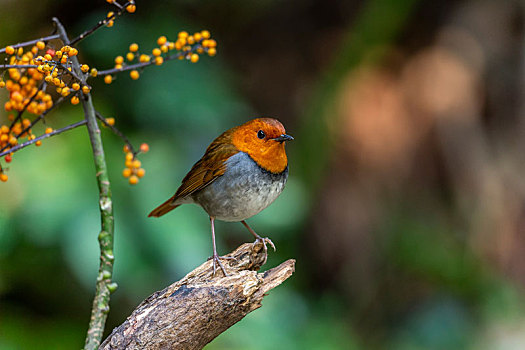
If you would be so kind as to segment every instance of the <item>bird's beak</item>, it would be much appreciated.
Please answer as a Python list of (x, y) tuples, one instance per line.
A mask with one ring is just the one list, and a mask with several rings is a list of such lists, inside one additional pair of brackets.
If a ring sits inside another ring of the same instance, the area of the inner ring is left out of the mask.
[(283, 134), (278, 137), (274, 138), (271, 139), (280, 142), (295, 140), (294, 139), (292, 136), (285, 134)]

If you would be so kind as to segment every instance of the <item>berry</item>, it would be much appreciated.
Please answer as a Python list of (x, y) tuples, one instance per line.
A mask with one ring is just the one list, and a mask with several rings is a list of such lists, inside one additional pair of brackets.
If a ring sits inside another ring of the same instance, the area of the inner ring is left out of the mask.
[(129, 47), (129, 51), (132, 52), (137, 52), (139, 48), (138, 44), (134, 43), (132, 43)]
[(111, 84), (113, 80), (112, 76), (110, 75), (106, 75), (104, 78), (104, 82), (107, 84)]
[(149, 150), (149, 145), (146, 143), (142, 143), (140, 146), (140, 151), (143, 153), (147, 153)]
[(138, 183), (139, 182), (139, 178), (135, 175), (133, 175), (129, 177), (129, 184), (134, 185)]
[(132, 70), (130, 73), (130, 77), (134, 80), (137, 80), (138, 79), (140, 75), (138, 71), (136, 70)]
[[(2, 173), (0, 175), (0, 181), (5, 182), (8, 180), (8, 176), (6, 174)], [(138, 182), (138, 179), (137, 180)]]

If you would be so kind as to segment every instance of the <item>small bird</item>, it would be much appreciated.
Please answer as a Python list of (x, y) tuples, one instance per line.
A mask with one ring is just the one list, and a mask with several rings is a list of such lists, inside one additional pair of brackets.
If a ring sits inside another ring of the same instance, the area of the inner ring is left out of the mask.
[(183, 204), (195, 203), (201, 206), (208, 214), (210, 218), (213, 248), (213, 274), (214, 276), (218, 265), (226, 277), (226, 271), (220, 260), (216, 249), (214, 221), (241, 222), (256, 239), (255, 243), (259, 242), (263, 244), (266, 262), (267, 250), (266, 243), (270, 244), (275, 251), (275, 246), (269, 238), (262, 238), (244, 221), (255, 215), (270, 205), (282, 192), (288, 177), (288, 163), (284, 142), (294, 140), (292, 136), (286, 134), (284, 127), (278, 120), (271, 118), (258, 118), (226, 131), (218, 137), (209, 145), (201, 159), (197, 161), (183, 179), (181, 185), (173, 196), (151, 212), (147, 217), (159, 217)]

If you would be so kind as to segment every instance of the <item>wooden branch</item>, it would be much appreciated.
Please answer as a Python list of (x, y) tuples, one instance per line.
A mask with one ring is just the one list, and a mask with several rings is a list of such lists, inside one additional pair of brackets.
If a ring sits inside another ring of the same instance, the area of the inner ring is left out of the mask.
[(256, 272), (263, 263), (264, 255), (261, 242), (257, 244), (245, 243), (227, 256), (235, 259), (222, 261), (229, 275), (225, 278), (219, 270), (216, 277), (212, 277), (212, 260), (208, 261), (188, 274), (184, 278), (153, 294), (142, 302), (125, 321), (111, 333), (99, 348), (104, 350), (117, 349), (200, 349), (249, 313), (261, 306), (262, 299), (268, 291), (279, 285), (293, 274), (295, 267), (295, 260), (291, 259), (263, 273)]

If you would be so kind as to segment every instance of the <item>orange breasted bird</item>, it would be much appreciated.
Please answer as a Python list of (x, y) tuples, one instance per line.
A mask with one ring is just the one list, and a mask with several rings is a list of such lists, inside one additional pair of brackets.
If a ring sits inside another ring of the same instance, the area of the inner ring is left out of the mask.
[(282, 192), (288, 177), (288, 162), (285, 150), (285, 141), (294, 140), (292, 136), (286, 134), (284, 127), (278, 120), (270, 118), (258, 118), (224, 132), (209, 145), (201, 159), (195, 163), (174, 195), (151, 212), (148, 217), (159, 217), (183, 204), (195, 203), (201, 206), (210, 216), (213, 250), (213, 274), (215, 275), (217, 264), (226, 276), (227, 274), (216, 251), (214, 219), (230, 222), (241, 222), (257, 240), (264, 245), (265, 260), (267, 253), (266, 242), (275, 249), (273, 242), (267, 238), (262, 238), (244, 221), (255, 215), (270, 205)]

